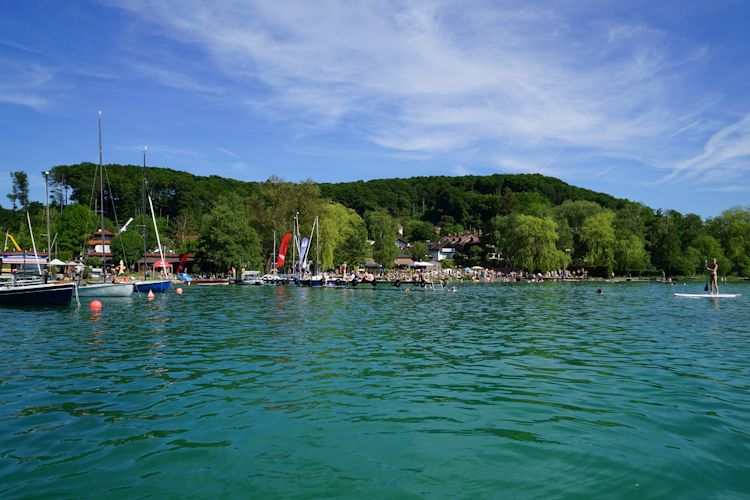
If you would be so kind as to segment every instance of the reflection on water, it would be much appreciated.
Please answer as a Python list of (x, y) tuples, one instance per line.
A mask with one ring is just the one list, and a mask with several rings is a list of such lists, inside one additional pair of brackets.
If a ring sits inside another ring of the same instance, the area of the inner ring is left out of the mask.
[(101, 314), (82, 309), (0, 310), (5, 327), (0, 342), (0, 492), (5, 496), (89, 496), (92, 491), (130, 496), (246, 496), (249, 490), (258, 495), (324, 497), (357, 494), (384, 496), (539, 497), (582, 496), (740, 496), (750, 490), (750, 480), (742, 467), (750, 446), (749, 331), (746, 318), (748, 292), (736, 300), (679, 300), (671, 295), (679, 288), (660, 284), (612, 284), (542, 283), (459, 286), (456, 294), (390, 289), (329, 290), (288, 287), (194, 287), (179, 295), (172, 293), (105, 301)]

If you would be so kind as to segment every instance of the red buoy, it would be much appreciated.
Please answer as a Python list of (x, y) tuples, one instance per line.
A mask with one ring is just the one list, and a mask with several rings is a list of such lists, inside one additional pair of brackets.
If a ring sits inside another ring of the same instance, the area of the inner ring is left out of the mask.
[(153, 290), (149, 290), (147, 296), (149, 300), (153, 300), (154, 298), (154, 294)]
[(90, 302), (89, 306), (90, 310), (95, 311), (101, 311), (103, 306), (102, 307), (102, 303), (98, 300), (94, 300)]

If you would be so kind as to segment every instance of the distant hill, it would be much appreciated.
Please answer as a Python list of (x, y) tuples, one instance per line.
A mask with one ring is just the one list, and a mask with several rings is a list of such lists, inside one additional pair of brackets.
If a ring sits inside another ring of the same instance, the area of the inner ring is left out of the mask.
[[(448, 222), (470, 227), (480, 227), (493, 216), (533, 205), (557, 205), (566, 200), (582, 200), (593, 201), (606, 208), (618, 209), (633, 203), (627, 200), (573, 186), (554, 178), (536, 174), (497, 174), (486, 176), (433, 176), (319, 184), (322, 196), (353, 209), (362, 215), (369, 210), (385, 208), (395, 216), (419, 219), (435, 223)], [(162, 215), (173, 217), (186, 209), (198, 215), (207, 211), (222, 193), (230, 191), (250, 197), (262, 183), (241, 181), (217, 176), (199, 176), (168, 168), (148, 167), (147, 176), (156, 211)], [(134, 215), (140, 208), (143, 167), (133, 165), (106, 165), (107, 178), (118, 213), (121, 217)], [(72, 190), (71, 199), (89, 205), (97, 165), (90, 163), (62, 165), (51, 169), (53, 179), (58, 183), (68, 185)], [(113, 205), (107, 201), (105, 208)]]

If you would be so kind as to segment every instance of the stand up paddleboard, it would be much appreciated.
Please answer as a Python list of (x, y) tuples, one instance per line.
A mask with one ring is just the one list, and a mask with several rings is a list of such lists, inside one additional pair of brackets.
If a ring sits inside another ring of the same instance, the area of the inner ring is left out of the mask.
[(694, 298), (734, 298), (739, 296), (741, 294), (701, 294), (679, 293), (673, 294), (677, 297)]

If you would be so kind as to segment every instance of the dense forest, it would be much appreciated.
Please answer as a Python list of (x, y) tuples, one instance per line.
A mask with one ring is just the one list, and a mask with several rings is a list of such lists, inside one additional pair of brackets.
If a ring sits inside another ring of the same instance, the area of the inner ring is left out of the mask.
[[(448, 177), (442, 176), (316, 184), (313, 180), (294, 184), (273, 176), (264, 182), (244, 182), (215, 176), (203, 177), (165, 168), (146, 168), (130, 165), (108, 165), (104, 171), (106, 227), (115, 231), (133, 216), (132, 228), (144, 225), (143, 200), (144, 171), (162, 236), (171, 250), (195, 253), (202, 268), (225, 269), (230, 265), (260, 267), (272, 262), (274, 239), (291, 230), (297, 216), (303, 233), (320, 217), (320, 246), (310, 255), (320, 255), (322, 269), (374, 260), (388, 267), (399, 252), (394, 244), (399, 226), (414, 258), (421, 260), (442, 236), (470, 231), (481, 234), (481, 244), (460, 252), (445, 265), (474, 265), (539, 272), (562, 268), (585, 268), (594, 273), (692, 275), (705, 272), (704, 260), (717, 258), (721, 274), (750, 275), (750, 210), (738, 206), (704, 222), (698, 215), (652, 209), (641, 204), (572, 186), (553, 178), (535, 174)], [(84, 238), (98, 227), (95, 213), (99, 210), (97, 166), (90, 163), (55, 167), (50, 170), (50, 214), (56, 250), (66, 259), (79, 254)], [(25, 249), (31, 246), (25, 215), (28, 208), (37, 240), (47, 233), (44, 204), (29, 201), (26, 172), (12, 172), (11, 208), (0, 207), (0, 227), (11, 232)], [(113, 243), (113, 251), (130, 262), (136, 261), (144, 243), (138, 231), (124, 231)], [(37, 247), (46, 248), (45, 238)]]

